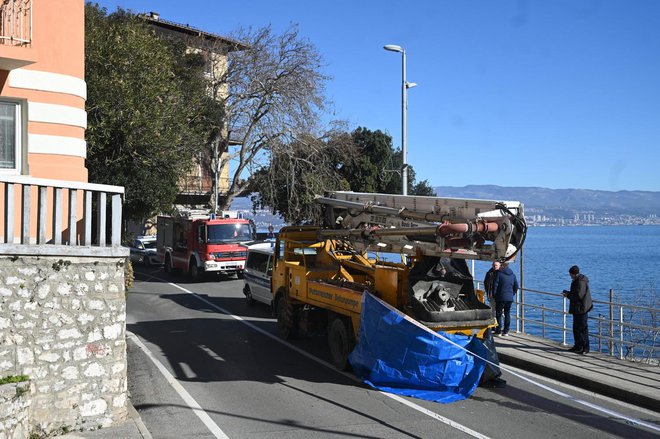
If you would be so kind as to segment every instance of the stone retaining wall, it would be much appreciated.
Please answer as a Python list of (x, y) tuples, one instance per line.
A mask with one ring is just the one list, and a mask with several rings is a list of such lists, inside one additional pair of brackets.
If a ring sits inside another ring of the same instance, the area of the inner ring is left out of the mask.
[(108, 426), (127, 418), (127, 389), (126, 368), (124, 258), (112, 257), (102, 258), (54, 256), (0, 256), (0, 376), (28, 375), (32, 383), (32, 405), (30, 411), (30, 432), (42, 435), (78, 430), (90, 430)]
[(28, 412), (31, 402), (30, 382), (21, 382), (19, 383), (11, 383), (0, 385), (0, 439), (23, 439), (29, 437), (29, 423)]

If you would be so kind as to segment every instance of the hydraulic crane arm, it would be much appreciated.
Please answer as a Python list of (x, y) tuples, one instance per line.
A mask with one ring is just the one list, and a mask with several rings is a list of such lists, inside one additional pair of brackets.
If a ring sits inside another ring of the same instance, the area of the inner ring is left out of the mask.
[(526, 231), (522, 204), (518, 202), (482, 200), (347, 192), (326, 192), (325, 197), (318, 197), (316, 201), (325, 206), (329, 229), (321, 229), (318, 234), (323, 238), (347, 239), (357, 250), (387, 252), (469, 259), (511, 261), (524, 243)]

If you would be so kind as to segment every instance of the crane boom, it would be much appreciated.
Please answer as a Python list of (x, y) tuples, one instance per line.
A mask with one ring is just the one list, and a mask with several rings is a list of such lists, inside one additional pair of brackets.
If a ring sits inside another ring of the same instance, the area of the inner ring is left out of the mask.
[(319, 231), (319, 238), (346, 239), (358, 250), (469, 259), (511, 261), (522, 246), (525, 238), (526, 230), (522, 203), (515, 201), (502, 201), (402, 195), (331, 191), (317, 198), (316, 202), (325, 206), (326, 220), (330, 227)]

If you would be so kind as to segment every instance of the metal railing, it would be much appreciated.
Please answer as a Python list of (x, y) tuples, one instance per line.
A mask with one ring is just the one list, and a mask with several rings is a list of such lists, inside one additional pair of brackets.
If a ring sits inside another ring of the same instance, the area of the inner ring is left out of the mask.
[[(660, 308), (650, 307), (618, 303), (614, 301), (614, 290), (609, 289), (609, 301), (592, 300), (594, 307), (589, 314), (589, 326), (592, 349), (618, 358), (658, 363), (660, 349)], [(568, 340), (572, 339), (572, 318), (568, 312), (569, 300), (560, 294), (524, 288), (518, 291), (514, 302), (516, 331), (554, 340), (566, 345)], [(476, 288), (480, 287), (481, 283), (476, 281)]]
[(30, 45), (32, 40), (32, 0), (0, 0), (0, 44), (16, 46), (25, 45)]
[[(5, 254), (25, 253), (27, 247), (40, 247), (39, 254), (48, 254), (50, 247), (86, 248), (88, 254), (90, 248), (112, 248), (119, 249), (121, 244), (122, 196), (124, 192), (124, 187), (79, 182), (44, 179), (25, 176), (0, 176), (0, 187), (3, 203), (1, 208), (3, 228), (0, 232), (0, 253)], [(110, 253), (122, 253), (121, 249)]]

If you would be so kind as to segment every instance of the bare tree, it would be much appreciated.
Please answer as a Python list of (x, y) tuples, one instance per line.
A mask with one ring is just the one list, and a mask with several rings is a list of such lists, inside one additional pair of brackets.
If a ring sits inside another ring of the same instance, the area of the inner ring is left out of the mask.
[(321, 73), (321, 58), (315, 47), (307, 40), (299, 36), (297, 25), (293, 25), (280, 35), (275, 35), (270, 27), (255, 30), (240, 30), (233, 34), (232, 38), (245, 44), (248, 48), (230, 53), (226, 68), (219, 76), (211, 79), (212, 93), (224, 105), (225, 115), (211, 142), (212, 150), (219, 152), (215, 172), (229, 165), (230, 171), (227, 196), (219, 201), (218, 209), (227, 208), (235, 197), (241, 195), (247, 188), (247, 177), (270, 162), (272, 148), (276, 146), (300, 145), (299, 139), (303, 139), (316, 130), (320, 112), (325, 108), (325, 84), (329, 77)]
[(302, 136), (289, 144), (274, 144), (271, 148), (272, 154), (269, 166), (265, 166), (252, 175), (250, 190), (259, 196), (253, 195), (254, 206), (269, 207), (273, 213), (279, 213), (288, 222), (295, 224), (309, 223), (314, 224), (322, 224), (322, 213), (319, 207), (314, 201), (315, 196), (321, 194), (328, 190), (350, 190), (349, 183), (338, 170), (347, 162), (354, 161), (358, 151), (351, 136), (340, 123), (335, 123), (329, 131), (320, 136)]

